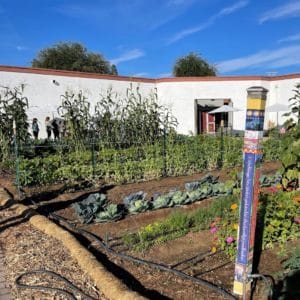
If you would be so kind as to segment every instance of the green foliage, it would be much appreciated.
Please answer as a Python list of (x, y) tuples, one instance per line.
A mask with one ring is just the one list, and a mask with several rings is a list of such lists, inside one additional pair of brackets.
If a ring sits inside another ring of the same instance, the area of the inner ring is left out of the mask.
[(202, 76), (216, 76), (216, 70), (215, 66), (210, 65), (207, 61), (195, 53), (189, 53), (188, 55), (178, 58), (173, 68), (173, 75), (176, 77), (181, 77)]
[(282, 184), (285, 189), (291, 188), (295, 189), (299, 188), (300, 178), (300, 125), (297, 125), (289, 132), (285, 135), (284, 139), (285, 147), (283, 153), (281, 157), (281, 161), (283, 166), (282, 171)]
[(207, 229), (212, 220), (217, 217), (221, 217), (226, 209), (235, 201), (237, 201), (237, 196), (231, 196), (219, 197), (212, 202), (210, 206), (198, 209), (192, 213), (175, 212), (163, 221), (153, 223), (141, 228), (135, 233), (130, 233), (126, 232), (122, 235), (122, 239), (125, 244), (137, 251), (143, 251), (154, 245), (162, 243), (182, 236), (192, 230)]
[(166, 194), (157, 194), (154, 196), (152, 204), (154, 209), (166, 208), (167, 207), (172, 206), (172, 194), (170, 193)]
[(74, 204), (73, 207), (78, 215), (80, 219), (83, 223), (89, 223), (94, 219), (95, 215), (99, 210), (104, 208), (107, 204), (107, 200), (106, 195), (99, 193), (93, 193), (95, 194), (91, 194), (85, 199), (80, 202)]
[[(294, 116), (296, 120), (296, 125), (300, 125), (300, 84), (297, 84), (295, 89), (293, 90), (295, 94), (294, 95), (294, 96), (289, 99), (290, 102), (291, 112), (283, 114), (285, 115), (283, 116)], [(291, 122), (294, 123), (294, 121), (295, 120), (291, 119)]]
[[(257, 220), (256, 240), (262, 239), (262, 249), (272, 248), (276, 242), (283, 250), (286, 245), (286, 242), (300, 237), (299, 225), (295, 220), (300, 214), (300, 207), (295, 199), (300, 196), (300, 192), (281, 192), (283, 191), (270, 194), (261, 195), (258, 209)], [(223, 217), (214, 224), (212, 225), (217, 229), (218, 245), (229, 257), (233, 258), (236, 253), (236, 244), (238, 225), (238, 218), (239, 218), (237, 201), (237, 203), (229, 209), (224, 210)], [(234, 241), (229, 243), (227, 241), (228, 237), (233, 237)]]
[(261, 175), (259, 179), (260, 187), (265, 187), (276, 186), (276, 185), (281, 183), (282, 178), (281, 174), (277, 172), (276, 174), (272, 176), (262, 175)]
[(173, 191), (172, 194), (172, 206), (177, 206), (184, 205), (190, 203), (190, 198), (188, 196), (187, 192), (175, 191)]
[(67, 92), (61, 96), (62, 100), (62, 105), (58, 108), (58, 112), (61, 117), (65, 120), (68, 131), (68, 135), (67, 139), (70, 146), (74, 146), (76, 150), (84, 150), (83, 142), (88, 136), (89, 130), (91, 126), (92, 118), (90, 114), (90, 104), (87, 99), (83, 94), (81, 90), (77, 95)]
[(123, 199), (123, 202), (125, 207), (129, 212), (130, 213), (134, 214), (143, 212), (149, 209), (150, 207), (150, 202), (145, 199), (147, 194), (141, 191), (135, 193), (133, 193), (127, 196)]
[(296, 271), (300, 269), (300, 249), (298, 246), (289, 256), (289, 258), (284, 261), (283, 264), (282, 264), (286, 272), (288, 273)]
[[(209, 150), (218, 148), (219, 137), (203, 136), (197, 136), (189, 137), (168, 135), (166, 138), (166, 144), (161, 140), (151, 144), (140, 144), (124, 149), (118, 149), (111, 147), (101, 147), (95, 149), (95, 167), (94, 172), (95, 178), (104, 178), (107, 182), (114, 183), (124, 183), (155, 179), (165, 176), (176, 176), (187, 175), (206, 170), (215, 169), (217, 165), (219, 155), (217, 151)], [(27, 185), (48, 184), (66, 180), (71, 181), (91, 179), (93, 175), (91, 144), (85, 145), (81, 142), (78, 148), (87, 148), (88, 150), (71, 152), (75, 148), (68, 144), (57, 144), (53, 145), (57, 150), (57, 154), (51, 155), (37, 154), (42, 157), (29, 158), (35, 155), (35, 149), (38, 149), (38, 145), (31, 145), (25, 154), (27, 158), (22, 158), (20, 163), (21, 177), (21, 182), (23, 186)], [(227, 137), (228, 141), (228, 148), (224, 146), (224, 158), (231, 151), (235, 156), (235, 160), (230, 164), (231, 168), (242, 163), (242, 152), (241, 154), (242, 141), (240, 138), (232, 137)], [(278, 147), (273, 147), (273, 153), (277, 153)]]
[(25, 86), (23, 84), (19, 86), (12, 89), (8, 87), (1, 87), (0, 94), (0, 157), (0, 161), (6, 161), (10, 159), (10, 151), (11, 145), (13, 141), (13, 121), (16, 125), (16, 138), (19, 145), (23, 144), (27, 142), (29, 138), (28, 127), (29, 129), (28, 119), (26, 111), (28, 107), (28, 99), (23, 96)]
[(116, 221), (122, 218), (123, 214), (123, 210), (116, 204), (110, 204), (102, 211), (101, 211), (97, 214), (96, 215), (95, 222), (101, 222)]
[(82, 44), (76, 43), (67, 42), (63, 42), (55, 45), (51, 47), (43, 49), (39, 52), (37, 56), (32, 62), (32, 67), (52, 69), (73, 71), (90, 72), (104, 74), (116, 74), (116, 66), (112, 67), (108, 61), (100, 54), (89, 52), (87, 50)]
[(177, 121), (166, 107), (158, 104), (156, 91), (145, 97), (140, 93), (139, 87), (133, 88), (132, 83), (127, 90), (125, 98), (109, 89), (104, 94), (100, 95), (101, 99), (97, 103), (95, 107), (94, 126), (98, 134), (101, 138), (101, 143), (105, 145), (116, 145), (123, 148), (138, 144), (151, 144), (161, 138), (164, 133), (174, 129), (177, 125)]

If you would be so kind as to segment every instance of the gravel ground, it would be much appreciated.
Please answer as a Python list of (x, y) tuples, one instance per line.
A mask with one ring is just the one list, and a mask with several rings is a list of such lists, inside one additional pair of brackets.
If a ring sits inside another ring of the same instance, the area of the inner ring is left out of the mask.
[[(3, 266), (6, 282), (11, 294), (11, 299), (20, 300), (28, 299), (41, 300), (66, 299), (66, 296), (62, 295), (57, 292), (42, 292), (37, 290), (27, 289), (18, 289), (15, 284), (15, 278), (24, 272), (42, 269), (55, 272), (63, 276), (87, 294), (96, 299), (107, 299), (98, 290), (91, 279), (83, 272), (75, 261), (71, 257), (68, 252), (60, 242), (42, 233), (34, 228), (27, 222), (22, 223), (8, 228), (4, 228), (7, 222), (1, 224), (6, 218), (14, 217), (15, 213), (13, 209), (8, 209), (0, 211), (0, 246), (4, 256)], [(23, 279), (22, 282), (28, 284), (44, 285), (61, 288), (71, 291), (65, 284), (47, 275), (32, 275)], [(78, 299), (82, 299), (78, 294), (74, 293)]]

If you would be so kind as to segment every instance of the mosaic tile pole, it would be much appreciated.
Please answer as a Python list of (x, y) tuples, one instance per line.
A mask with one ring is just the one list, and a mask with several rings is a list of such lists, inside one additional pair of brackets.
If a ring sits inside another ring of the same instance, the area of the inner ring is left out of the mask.
[(262, 87), (252, 87), (246, 90), (248, 94), (247, 101), (246, 123), (244, 139), (243, 154), (243, 166), (242, 189), (238, 238), (238, 244), (235, 268), (233, 293), (245, 299), (249, 298), (251, 286), (251, 281), (249, 277), (252, 271), (253, 252), (255, 236), (256, 219), (257, 211), (259, 188), (259, 181), (260, 173), (259, 166), (262, 153), (261, 140), (263, 136), (263, 131), (265, 107), (266, 99), (268, 90)]

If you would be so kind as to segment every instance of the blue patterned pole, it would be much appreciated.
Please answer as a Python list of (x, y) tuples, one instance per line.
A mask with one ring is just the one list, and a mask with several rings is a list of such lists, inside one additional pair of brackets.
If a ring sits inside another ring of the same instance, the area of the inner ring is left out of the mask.
[(249, 297), (251, 288), (251, 281), (249, 277), (252, 271), (253, 252), (255, 236), (256, 219), (259, 191), (259, 182), (260, 172), (259, 167), (262, 154), (261, 141), (263, 134), (264, 116), (266, 99), (268, 90), (262, 87), (252, 87), (246, 90), (248, 94), (247, 101), (246, 123), (244, 139), (243, 154), (243, 167), (242, 190), (240, 209), (237, 255), (236, 259), (233, 290), (234, 294), (241, 296), (245, 299)]

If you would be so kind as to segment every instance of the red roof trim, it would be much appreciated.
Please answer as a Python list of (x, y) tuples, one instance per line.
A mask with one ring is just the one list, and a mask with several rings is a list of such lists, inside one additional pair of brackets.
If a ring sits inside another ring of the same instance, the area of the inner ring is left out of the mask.
[(155, 79), (141, 78), (137, 77), (121, 76), (110, 75), (84, 72), (71, 71), (59, 70), (50, 69), (36, 68), (22, 67), (4, 66), (0, 66), (0, 71), (7, 72), (26, 73), (46, 75), (61, 76), (82, 78), (99, 79), (115, 80), (122, 81), (140, 82), (151, 83), (155, 83)]
[(197, 82), (232, 81), (242, 81), (253, 80), (270, 81), (274, 81), (288, 79), (300, 78), (300, 73), (283, 75), (275, 76), (228, 76), (206, 77), (180, 77), (160, 78), (156, 79), (136, 77), (123, 76), (119, 76), (103, 74), (89, 73), (85, 72), (69, 71), (48, 69), (38, 68), (22, 67), (6, 66), (0, 66), (0, 71), (7, 72), (26, 73), (46, 75), (87, 78), (96, 79), (102, 79), (122, 81), (140, 82), (149, 83), (179, 82)]

